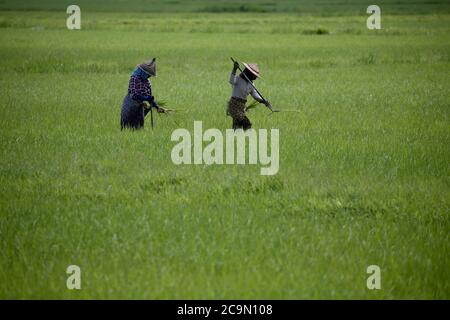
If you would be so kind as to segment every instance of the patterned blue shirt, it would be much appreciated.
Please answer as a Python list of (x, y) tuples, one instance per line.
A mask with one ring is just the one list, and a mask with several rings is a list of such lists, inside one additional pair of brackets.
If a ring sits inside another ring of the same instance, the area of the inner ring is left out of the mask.
[(148, 80), (144, 80), (140, 77), (133, 74), (130, 79), (129, 84), (128, 90), (128, 94), (130, 94), (132, 99), (140, 101), (146, 100), (146, 98), (152, 96), (151, 85), (149, 81)]

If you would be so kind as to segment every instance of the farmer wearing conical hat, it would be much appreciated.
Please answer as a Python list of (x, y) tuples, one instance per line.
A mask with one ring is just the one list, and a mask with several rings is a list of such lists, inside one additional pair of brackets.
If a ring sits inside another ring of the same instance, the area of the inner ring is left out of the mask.
[[(121, 113), (121, 129), (125, 128), (138, 129), (144, 127), (144, 118), (151, 109), (154, 108), (160, 113), (164, 113), (166, 110), (158, 105), (153, 96), (149, 79), (152, 76), (156, 76), (156, 58), (155, 58), (138, 65), (134, 70), (129, 81), (128, 92), (124, 98)], [(144, 102), (148, 102), (149, 106)]]
[(237, 129), (241, 128), (245, 130), (250, 129), (252, 125), (246, 114), (245, 116), (247, 98), (249, 94), (257, 101), (271, 107), (269, 102), (263, 99), (259, 93), (256, 90), (252, 82), (258, 78), (259, 78), (260, 73), (258, 65), (254, 63), (243, 63), (245, 68), (241, 74), (237, 77), (236, 72), (239, 67), (239, 63), (235, 61), (233, 67), (229, 81), (232, 86), (232, 96), (228, 103), (227, 114), (231, 116), (233, 120), (233, 129)]

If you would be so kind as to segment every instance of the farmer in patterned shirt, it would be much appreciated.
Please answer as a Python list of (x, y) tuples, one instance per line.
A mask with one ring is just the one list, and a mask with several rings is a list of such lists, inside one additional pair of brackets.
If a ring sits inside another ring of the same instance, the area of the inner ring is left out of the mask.
[(270, 108), (271, 108), (270, 102), (261, 97), (255, 89), (253, 85), (253, 81), (259, 78), (260, 71), (258, 65), (253, 63), (243, 63), (245, 68), (239, 76), (235, 74), (239, 67), (239, 63), (235, 61), (230, 77), (229, 82), (232, 86), (232, 96), (228, 103), (227, 115), (231, 116), (233, 120), (233, 129), (242, 129), (246, 130), (251, 128), (252, 124), (246, 115), (246, 104), (248, 95), (250, 95), (257, 101), (264, 104)]
[[(153, 59), (138, 65), (132, 74), (129, 82), (128, 93), (124, 98), (121, 113), (121, 129), (127, 128), (136, 129), (142, 128), (144, 125), (144, 118), (153, 106), (160, 113), (166, 112), (166, 110), (158, 105), (153, 96), (149, 79), (152, 76), (156, 76), (156, 60), (154, 57)], [(144, 102), (148, 102), (149, 106)]]

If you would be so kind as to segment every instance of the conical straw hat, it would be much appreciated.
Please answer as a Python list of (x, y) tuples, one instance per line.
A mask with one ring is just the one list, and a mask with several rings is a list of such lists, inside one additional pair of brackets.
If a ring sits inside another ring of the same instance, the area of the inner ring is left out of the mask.
[(156, 76), (156, 58), (154, 58), (152, 59), (147, 61), (143, 63), (138, 65), (138, 67), (146, 73), (151, 76)]
[(258, 65), (255, 63), (248, 63), (243, 62), (244, 66), (258, 78), (260, 77), (260, 71)]

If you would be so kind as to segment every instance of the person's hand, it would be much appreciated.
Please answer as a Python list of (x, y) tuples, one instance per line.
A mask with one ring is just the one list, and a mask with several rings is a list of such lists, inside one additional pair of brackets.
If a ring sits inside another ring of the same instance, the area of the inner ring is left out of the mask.
[(157, 107), (157, 112), (160, 113), (167, 113), (167, 109), (166, 109), (162, 107)]
[(239, 67), (239, 63), (236, 61), (235, 61), (233, 66), (233, 70), (236, 71)]

